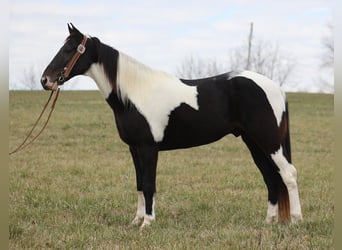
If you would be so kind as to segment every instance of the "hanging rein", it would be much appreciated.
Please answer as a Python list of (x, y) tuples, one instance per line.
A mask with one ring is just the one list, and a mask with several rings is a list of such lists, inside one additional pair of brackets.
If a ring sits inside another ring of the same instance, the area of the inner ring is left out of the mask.
[(11, 155), (22, 150), (36, 140), (46, 127), (48, 123), (55, 106), (59, 93), (60, 88), (57, 89), (57, 95), (56, 93), (55, 98), (52, 104), (50, 112), (46, 121), (44, 125), (38, 133), (38, 134), (33, 137), (28, 143), (26, 143), (29, 138), (39, 122), (45, 111), (55, 91), (51, 91), (51, 93), (46, 103), (37, 120), (28, 134), (21, 144), (15, 149), (8, 154)]
[[(29, 138), (32, 134), (44, 113), (51, 100), (55, 90), (52, 90), (49, 97), (40, 114), (32, 128), (26, 137), (23, 141), (19, 146), (9, 153), (9, 155), (11, 155), (18, 152), (22, 150), (32, 143), (39, 137), (46, 127), (49, 121), (56, 104), (59, 95), (60, 89), (61, 88), (57, 88), (56, 94), (52, 104), (51, 109), (48, 115), (47, 119), (45, 123), (41, 129), (32, 139), (28, 141)], [(63, 84), (65, 80), (70, 74), (71, 71), (79, 58), (85, 51), (86, 50), (85, 45), (87, 41), (87, 37), (85, 36), (84, 36), (81, 44), (78, 45), (77, 50), (67, 65), (61, 73), (58, 79), (57, 80), (59, 84)]]

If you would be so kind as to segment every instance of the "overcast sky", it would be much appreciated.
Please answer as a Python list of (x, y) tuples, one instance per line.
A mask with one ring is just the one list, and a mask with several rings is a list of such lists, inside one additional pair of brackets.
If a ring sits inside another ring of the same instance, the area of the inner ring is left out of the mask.
[[(43, 70), (61, 46), (68, 34), (67, 23), (71, 22), (83, 33), (97, 37), (102, 41), (154, 68), (175, 74), (184, 59), (192, 54), (205, 59), (213, 59), (225, 64), (229, 59), (231, 50), (246, 43), (250, 21), (254, 23), (254, 38), (278, 44), (283, 53), (295, 58), (296, 66), (291, 78), (283, 87), (286, 91), (301, 91), (316, 92), (322, 88), (322, 83), (327, 82), (328, 86), (324, 91), (333, 91), (333, 71), (321, 68), (323, 52), (322, 40), (329, 32), (327, 24), (332, 22), (332, 2), (325, 0), (290, 0), (284, 1), (248, 0), (210, 0), (206, 1), (192, 0), (154, 1), (150, 0), (138, 1), (127, 0), (123, 1), (107, 1), (103, 0), (91, 1), (69, 0), (60, 1), (32, 0), (11, 0), (10, 5), (10, 38), (9, 69), (10, 89), (24, 88), (25, 71), (33, 67), (39, 78)], [(86, 77), (78, 77), (73, 81), (67, 82), (63, 89), (97, 89), (96, 83)]]

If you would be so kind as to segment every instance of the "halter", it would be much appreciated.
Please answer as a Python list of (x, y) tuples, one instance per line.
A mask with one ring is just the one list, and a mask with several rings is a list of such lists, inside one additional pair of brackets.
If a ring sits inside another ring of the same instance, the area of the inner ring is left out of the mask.
[(86, 49), (85, 45), (87, 41), (88, 38), (84, 35), (81, 44), (79, 44), (75, 53), (69, 62), (60, 74), (60, 75), (57, 80), (59, 84), (63, 84), (65, 80), (70, 74), (70, 73), (80, 56), (84, 53)]

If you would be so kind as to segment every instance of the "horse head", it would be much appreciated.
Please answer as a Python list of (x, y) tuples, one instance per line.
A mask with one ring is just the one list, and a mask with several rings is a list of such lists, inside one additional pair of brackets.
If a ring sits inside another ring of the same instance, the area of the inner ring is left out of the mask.
[(41, 78), (41, 84), (45, 90), (56, 90), (59, 85), (63, 85), (67, 81), (73, 77), (79, 75), (84, 74), (86, 71), (94, 61), (96, 57), (92, 48), (94, 45), (91, 39), (83, 34), (75, 27), (71, 24), (68, 24), (69, 34), (65, 41), (63, 45), (49, 64), (44, 71)]

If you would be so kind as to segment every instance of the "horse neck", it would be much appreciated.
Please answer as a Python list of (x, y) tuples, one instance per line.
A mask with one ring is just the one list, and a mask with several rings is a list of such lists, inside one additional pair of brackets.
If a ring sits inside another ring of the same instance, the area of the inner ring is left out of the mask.
[(89, 76), (96, 82), (104, 98), (107, 99), (112, 92), (126, 105), (131, 100), (140, 100), (148, 97), (148, 92), (158, 84), (174, 79), (175, 77), (163, 72), (155, 70), (139, 62), (133, 58), (106, 45), (98, 42), (97, 48), (98, 60), (92, 64), (86, 73)]
[(102, 43), (98, 39), (94, 39), (95, 43), (94, 49), (96, 50), (97, 58), (91, 65), (85, 74), (93, 79), (96, 83), (105, 99), (113, 92), (117, 93), (116, 92), (117, 63), (118, 59), (118, 51)]
[(139, 62), (135, 59), (119, 51), (118, 64), (118, 68), (117, 72), (116, 85), (118, 96), (123, 102), (123, 103), (127, 103), (128, 100), (134, 100), (148, 98), (150, 91), (155, 88), (155, 86), (160, 84), (171, 79), (174, 79), (175, 77), (161, 71), (155, 70)]

